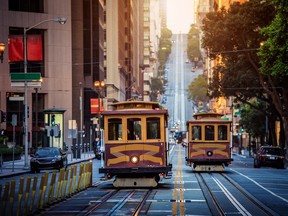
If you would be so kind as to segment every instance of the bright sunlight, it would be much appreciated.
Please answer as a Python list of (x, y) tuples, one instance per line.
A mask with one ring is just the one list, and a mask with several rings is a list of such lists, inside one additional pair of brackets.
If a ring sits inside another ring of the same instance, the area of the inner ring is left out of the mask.
[(189, 29), (190, 29), (190, 25), (194, 23), (194, 0), (167, 0), (167, 26), (174, 34), (177, 33), (188, 33)]

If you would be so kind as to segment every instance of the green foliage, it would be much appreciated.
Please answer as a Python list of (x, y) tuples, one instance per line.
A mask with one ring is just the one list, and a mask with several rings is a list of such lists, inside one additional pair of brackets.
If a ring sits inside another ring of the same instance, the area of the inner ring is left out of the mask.
[(170, 29), (166, 28), (162, 28), (161, 31), (161, 38), (166, 39), (171, 39), (172, 35), (172, 31)]
[[(283, 130), (285, 135), (285, 139), (282, 143), (284, 148), (288, 149), (288, 117), (287, 113), (288, 101), (288, 90), (287, 86), (288, 80), (288, 35), (287, 31), (288, 27), (288, 0), (272, 0), (272, 2), (276, 12), (276, 14), (271, 24), (261, 29), (261, 33), (267, 38), (263, 43), (257, 55), (260, 57), (260, 67), (261, 73), (265, 74), (269, 79), (265, 79), (265, 85), (267, 94), (272, 98), (272, 101), (277, 111), (282, 119), (283, 126)], [(286, 158), (288, 158), (288, 150), (286, 153)]]
[(288, 76), (288, 35), (287, 31), (288, 27), (288, 6), (287, 1), (276, 0), (276, 7), (277, 13), (275, 17), (270, 25), (262, 29), (261, 32), (267, 39), (263, 44), (260, 49), (259, 53), (258, 53), (261, 58), (260, 62), (261, 64), (261, 70), (263, 73), (270, 74), (273, 76), (278, 77)]
[[(5, 155), (13, 154), (13, 148), (8, 148), (8, 146), (6, 145), (0, 145), (0, 154)], [(16, 145), (14, 149), (14, 154), (21, 154), (23, 151), (22, 147), (21, 147), (17, 145)]]
[(191, 25), (191, 27), (188, 33), (188, 40), (187, 51), (187, 55), (190, 61), (195, 61), (196, 57), (199, 61), (202, 57), (201, 56), (200, 47), (199, 32), (196, 26), (195, 25)]
[(207, 94), (208, 86), (207, 79), (206, 81), (205, 77), (200, 75), (189, 84), (187, 92), (188, 94), (188, 99), (196, 102), (203, 101), (201, 102), (208, 101), (208, 99), (209, 99)]
[[(241, 115), (241, 119), (239, 123), (239, 124), (244, 126), (245, 130), (253, 137), (259, 137), (264, 135), (265, 134), (266, 126), (266, 122), (265, 124), (266, 118), (265, 113), (258, 110), (248, 105), (244, 105), (240, 111)], [(251, 103), (258, 107), (259, 106), (265, 107), (264, 106), (266, 105), (262, 102), (263, 103), (260, 103), (255, 100), (254, 99)]]
[(161, 31), (161, 37), (159, 43), (158, 58), (159, 64), (160, 62), (160, 67), (164, 67), (162, 66), (165, 65), (165, 64), (171, 52), (172, 44), (171, 39), (172, 35), (172, 31), (167, 28), (162, 28)]
[[(229, 9), (221, 9), (220, 11), (209, 13), (203, 21), (203, 32), (204, 36), (202, 40), (204, 48), (206, 48), (211, 59), (216, 59), (218, 64), (213, 70), (213, 76), (210, 83), (209, 90), (209, 94), (210, 98), (222, 96), (228, 97), (233, 96), (243, 103), (249, 104), (251, 98), (257, 98), (266, 101), (270, 110), (276, 110), (278, 115), (283, 121), (283, 130), (285, 133), (286, 144), (288, 139), (288, 120), (287, 116), (288, 98), (288, 90), (287, 86), (288, 78), (288, 36), (287, 32), (288, 26), (288, 2), (285, 0), (255, 0), (242, 3), (233, 3)], [(251, 103), (251, 107), (258, 107), (259, 111), (262, 107)], [(261, 47), (262, 41), (265, 44)], [(272, 116), (268, 115), (269, 119)], [(274, 134), (274, 131), (269, 132)]]
[(265, 93), (259, 78), (259, 71), (258, 67), (259, 63), (259, 59), (257, 55), (257, 50), (264, 39), (259, 30), (269, 24), (273, 18), (275, 13), (272, 5), (259, 0), (244, 2), (243, 4), (237, 3), (232, 4), (228, 10), (223, 9), (219, 11), (208, 13), (203, 22), (203, 29), (204, 35), (202, 44), (208, 51), (209, 57), (213, 59), (219, 58), (221, 64), (217, 65), (213, 70), (213, 75), (209, 89), (210, 97), (229, 96), (235, 96), (243, 102), (248, 101), (253, 97), (266, 98)]
[(0, 136), (0, 144), (4, 144), (3, 143), (8, 141), (9, 138), (6, 136)]
[(156, 77), (157, 78), (153, 77), (151, 79), (151, 100), (153, 101), (157, 101), (157, 98), (158, 94), (163, 94), (165, 90), (164, 89), (163, 84), (160, 78)]

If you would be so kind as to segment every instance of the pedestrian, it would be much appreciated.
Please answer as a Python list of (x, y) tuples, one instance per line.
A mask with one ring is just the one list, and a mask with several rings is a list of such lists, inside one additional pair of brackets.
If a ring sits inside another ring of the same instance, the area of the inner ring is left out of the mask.
[(93, 149), (95, 156), (97, 159), (101, 159), (101, 152), (100, 147), (101, 149), (101, 143), (99, 137), (96, 137), (94, 142), (93, 143)]

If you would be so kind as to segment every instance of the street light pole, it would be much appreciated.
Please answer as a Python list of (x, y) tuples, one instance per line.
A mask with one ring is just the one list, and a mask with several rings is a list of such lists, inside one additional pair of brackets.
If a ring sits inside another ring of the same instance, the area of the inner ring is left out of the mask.
[(101, 125), (100, 117), (101, 119), (100, 108), (100, 102), (102, 90), (104, 88), (105, 84), (105, 82), (103, 81), (95, 81), (94, 84), (95, 88), (96, 86), (96, 91), (98, 94), (98, 113), (97, 118), (98, 116), (98, 122), (97, 129), (99, 134), (101, 135), (100, 131), (101, 127), (100, 123)]
[(82, 105), (83, 97), (83, 91), (82, 82), (79, 82), (80, 88), (80, 99), (79, 97), (80, 103), (80, 146), (81, 146), (80, 151), (81, 153), (81, 147), (83, 150), (83, 103)]
[[(27, 82), (25, 79), (24, 86), (24, 119), (24, 139), (25, 151), (25, 155), (24, 168), (29, 168), (28, 163), (28, 118), (27, 120), (28, 116), (28, 89)], [(65, 24), (66, 22), (66, 18), (56, 18), (54, 19), (50, 19), (44, 20), (30, 27), (25, 27), (24, 30), (23, 41), (24, 39), (24, 73), (27, 73), (27, 32), (32, 29), (44, 23), (49, 22), (57, 22), (61, 24)]]
[[(99, 137), (101, 145), (100, 149), (101, 151), (101, 161), (100, 166), (102, 167), (104, 166), (103, 155), (103, 134), (101, 132), (101, 117), (100, 110), (101, 112), (100, 107), (100, 100), (102, 96), (100, 95), (102, 95), (102, 91), (105, 86), (105, 82), (103, 81), (96, 81), (95, 80), (94, 85), (96, 89), (97, 94), (98, 92), (98, 122), (97, 129), (98, 135), (100, 135)], [(102, 105), (103, 107), (103, 102)]]

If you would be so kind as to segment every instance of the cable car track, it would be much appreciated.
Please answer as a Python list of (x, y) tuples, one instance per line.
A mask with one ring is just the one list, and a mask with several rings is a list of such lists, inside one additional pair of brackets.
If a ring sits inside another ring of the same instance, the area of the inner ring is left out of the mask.
[(237, 184), (230, 179), (223, 173), (208, 173), (197, 173), (196, 177), (198, 180), (201, 187), (210, 209), (212, 215), (222, 215), (237, 214), (249, 216), (256, 215), (276, 215), (276, 213), (272, 211), (257, 200), (253, 196), (249, 194), (242, 188)]
[(114, 190), (110, 192), (102, 199), (98, 201), (91, 202), (91, 206), (88, 207), (88, 209), (83, 210), (84, 214), (77, 214), (80, 215), (85, 215), (85, 216), (98, 214), (105, 215), (139, 215), (152, 191), (151, 189), (117, 189), (119, 190)]

